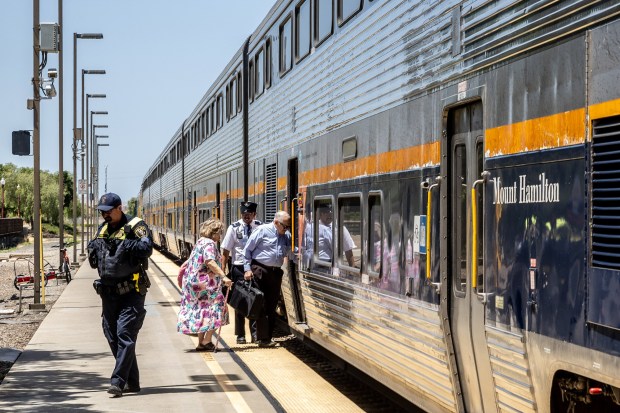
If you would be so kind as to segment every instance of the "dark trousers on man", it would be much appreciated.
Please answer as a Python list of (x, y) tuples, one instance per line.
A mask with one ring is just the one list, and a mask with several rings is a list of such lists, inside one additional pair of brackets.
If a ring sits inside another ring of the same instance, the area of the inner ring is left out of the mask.
[[(235, 310), (235, 323), (234, 332), (237, 337), (245, 337), (245, 321), (246, 319), (244, 315), (238, 311)], [(239, 280), (244, 280), (244, 276), (243, 265), (232, 265), (231, 278), (234, 284)], [(249, 325), (250, 333), (253, 340), (256, 341), (257, 336), (256, 329), (256, 320), (249, 320)]]
[(277, 267), (271, 267), (263, 265), (254, 260), (252, 262), (251, 269), (258, 287), (264, 293), (264, 310), (256, 321), (257, 333), (257, 337), (259, 341), (267, 340), (271, 340), (274, 331), (276, 318), (277, 318), (276, 309), (280, 295), (283, 272), (281, 268)]
[(112, 352), (116, 360), (115, 366), (111, 378), (111, 384), (123, 389), (126, 383), (133, 387), (140, 388), (139, 370), (135, 352), (138, 333), (142, 326), (146, 313), (144, 306), (145, 297), (134, 290), (122, 295), (112, 293), (101, 295), (102, 301), (102, 323), (103, 331)]

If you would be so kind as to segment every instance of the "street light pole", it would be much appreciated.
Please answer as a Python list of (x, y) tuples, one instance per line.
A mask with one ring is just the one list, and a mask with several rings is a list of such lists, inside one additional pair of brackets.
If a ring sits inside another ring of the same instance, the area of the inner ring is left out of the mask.
[[(94, 142), (96, 142), (93, 124), (93, 115), (108, 115), (108, 111), (90, 111), (90, 123), (91, 127), (88, 131), (89, 135), (87, 135), (91, 154), (90, 163), (87, 164), (87, 170), (88, 178), (90, 183), (88, 187), (88, 195), (89, 199), (93, 204), (89, 214), (89, 219), (90, 225), (88, 233), (90, 238), (95, 236), (97, 218), (96, 215), (97, 211), (94, 206), (95, 197), (94, 196), (93, 158), (93, 154)], [(100, 97), (106, 97), (106, 95), (91, 95), (91, 97), (99, 96)]]
[[(98, 200), (98, 171), (96, 163), (94, 161), (97, 160), (94, 153), (93, 152), (93, 190), (94, 198)], [(108, 128), (108, 125), (92, 125), (93, 127), (93, 136), (97, 136), (96, 133), (96, 128)], [(97, 143), (96, 144), (96, 139), (93, 139), (93, 151), (95, 151)]]
[(20, 185), (18, 184), (16, 188), (17, 190), (18, 204), (17, 206), (18, 218), (21, 218), (20, 207), (20, 200), (21, 196), (20, 191)]
[[(83, 127), (82, 148), (85, 149), (86, 155), (86, 166), (88, 166), (89, 153), (88, 128), (88, 116), (85, 117), (84, 105), (85, 93), (85, 88), (84, 83), (86, 74), (106, 74), (105, 70), (87, 70), (83, 69), (82, 72), (82, 123)], [(84, 251), (84, 217), (85, 219), (84, 193), (82, 193), (81, 198), (82, 203), (81, 218), (82, 216), (81, 225), (82, 234), (81, 247), (81, 257), (85, 256)], [(84, 157), (82, 157), (81, 168), (81, 172), (82, 180), (88, 182), (85, 173), (85, 164)], [(86, 114), (88, 110), (86, 107)], [(88, 105), (88, 100), (86, 104)]]
[(77, 266), (77, 236), (76, 232), (77, 228), (77, 150), (78, 140), (82, 141), (82, 133), (77, 127), (77, 39), (103, 39), (103, 35), (100, 33), (74, 33), (73, 44), (73, 129), (74, 133), (72, 150), (73, 148), (73, 243), (73, 264)]
[(40, 47), (40, 25), (39, 0), (33, 0), (33, 97), (32, 101), (33, 115), (33, 215), (34, 251), (34, 302), (32, 308), (36, 308), (41, 306), (40, 287), (42, 260), (42, 249), (41, 242), (42, 238), (41, 229), (40, 209), (41, 205), (40, 180), (40, 96), (39, 92), (40, 82), (39, 69), (40, 71), (40, 61), (39, 57)]
[(96, 145), (97, 149), (96, 160), (96, 167), (95, 165), (96, 170), (95, 175), (97, 176), (96, 181), (96, 185), (97, 195), (98, 197), (98, 188), (99, 188), (98, 184), (99, 180), (98, 176), (99, 170), (99, 147), (106, 146), (106, 147), (110, 145), (106, 143), (104, 144), (97, 143)]
[(2, 202), (1, 213), (0, 218), (4, 218), (5, 199), (4, 196), (4, 189), (6, 181), (5, 180), (3, 176), (0, 180), (0, 184), (2, 189)]
[[(63, 154), (63, 144), (64, 136), (63, 134), (64, 124), (63, 120), (64, 116), (63, 112), (64, 106), (64, 94), (63, 90), (64, 66), (63, 62), (64, 56), (64, 47), (63, 34), (64, 30), (63, 23), (63, 0), (58, 0), (58, 7), (59, 31), (58, 35), (59, 43), (58, 51), (59, 67), (58, 79), (59, 85), (58, 91), (59, 107), (59, 144), (58, 191), (58, 198), (59, 212), (58, 216), (59, 224), (59, 262), (62, 262), (64, 243), (64, 177)], [(19, 202), (20, 198), (19, 191), (19, 184), (17, 185), (18, 193), (18, 217), (20, 216), (19, 211)]]

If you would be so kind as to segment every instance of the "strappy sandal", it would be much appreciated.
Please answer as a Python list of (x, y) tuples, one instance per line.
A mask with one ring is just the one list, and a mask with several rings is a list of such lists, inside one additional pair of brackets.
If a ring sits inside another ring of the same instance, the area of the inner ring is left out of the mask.
[(216, 346), (212, 343), (210, 342), (206, 344), (205, 345), (201, 344), (198, 345), (195, 350), (198, 352), (204, 352), (213, 351), (215, 347)]

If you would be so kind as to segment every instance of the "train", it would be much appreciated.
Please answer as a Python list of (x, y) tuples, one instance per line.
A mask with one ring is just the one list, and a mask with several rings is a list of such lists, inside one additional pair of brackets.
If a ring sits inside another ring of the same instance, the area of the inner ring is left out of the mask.
[(151, 227), (156, 244), (179, 258), (186, 258), (198, 237), (200, 223), (215, 216), (228, 225), (239, 218), (239, 203), (248, 200), (259, 204), (257, 218), (269, 223), (279, 209), (291, 213), (291, 235), (299, 260), (284, 265), (282, 296), (288, 328), (298, 336), (314, 342), (427, 412), (567, 412), (620, 411), (620, 10), (620, 2), (597, 0), (278, 0), (237, 51), (195, 107), (165, 145), (144, 176), (139, 195), (139, 212)]

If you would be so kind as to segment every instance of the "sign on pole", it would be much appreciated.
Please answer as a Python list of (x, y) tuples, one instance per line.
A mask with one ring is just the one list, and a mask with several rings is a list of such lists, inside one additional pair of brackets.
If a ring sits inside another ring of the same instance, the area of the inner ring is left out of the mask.
[(81, 195), (85, 195), (87, 192), (86, 187), (87, 189), (87, 183), (85, 179), (79, 179), (78, 182), (78, 194)]

